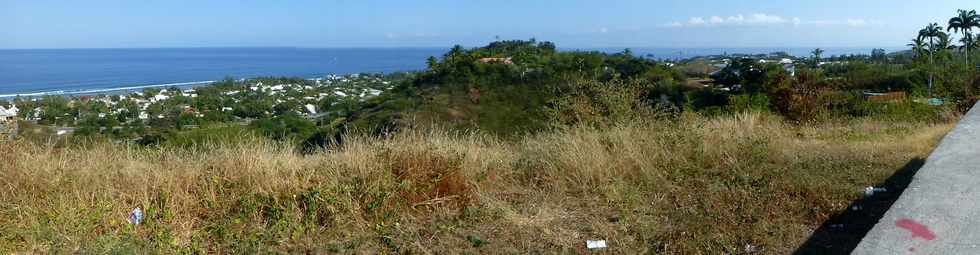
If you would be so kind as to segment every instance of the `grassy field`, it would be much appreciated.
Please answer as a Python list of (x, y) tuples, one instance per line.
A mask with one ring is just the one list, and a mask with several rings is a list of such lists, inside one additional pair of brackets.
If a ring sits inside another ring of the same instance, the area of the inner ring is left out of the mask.
[[(953, 124), (865, 119), (841, 120), (801, 126), (787, 124), (779, 117), (761, 112), (715, 117), (683, 115), (678, 121), (641, 121), (604, 129), (576, 128), (504, 140), (487, 135), (436, 131), (405, 131), (386, 139), (351, 136), (342, 147), (304, 156), (287, 146), (258, 138), (248, 142), (202, 145), (192, 148), (150, 148), (103, 143), (63, 148), (18, 141), (0, 146), (0, 253), (19, 252), (64, 253), (138, 252), (143, 253), (250, 253), (263, 252), (456, 254), (461, 253), (586, 253), (585, 240), (604, 239), (610, 246), (604, 253), (738, 254), (750, 251), (763, 254), (791, 254), (827, 219), (844, 211), (850, 202), (860, 197), (864, 187), (882, 182), (908, 162), (924, 158)], [(146, 210), (146, 221), (137, 227), (126, 223), (127, 213), (138, 205)]]

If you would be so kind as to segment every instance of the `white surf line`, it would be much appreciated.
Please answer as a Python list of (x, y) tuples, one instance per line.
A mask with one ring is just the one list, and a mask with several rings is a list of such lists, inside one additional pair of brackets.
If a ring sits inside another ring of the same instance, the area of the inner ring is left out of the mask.
[(132, 86), (113, 88), (102, 88), (73, 91), (67, 91), (61, 90), (53, 91), (35, 92), (16, 94), (0, 94), (0, 98), (10, 98), (19, 96), (28, 97), (54, 95), (69, 95), (90, 94), (107, 92), (135, 90), (149, 88), (159, 87), (180, 86), (197, 85), (215, 83), (214, 79), (209, 81), (201, 81), (187, 82), (146, 85)]

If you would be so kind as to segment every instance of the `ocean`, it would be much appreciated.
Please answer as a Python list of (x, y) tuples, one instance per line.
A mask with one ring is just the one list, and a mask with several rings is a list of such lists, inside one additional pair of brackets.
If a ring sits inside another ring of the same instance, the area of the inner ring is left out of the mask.
[(124, 88), (137, 88), (149, 86), (190, 85), (226, 78), (248, 78), (264, 76), (283, 76), (313, 78), (333, 74), (390, 72), (419, 70), (424, 69), (426, 57), (440, 55), (446, 50), (430, 48), (367, 49), (248, 48), (167, 48), (163, 49), (54, 49), (0, 50), (0, 98), (20, 94), (31, 95), (89, 93)]
[[(441, 56), (448, 48), (164, 48), (160, 49), (34, 49), (0, 50), (0, 98), (8, 98), (18, 95), (34, 96), (68, 94), (86, 94), (137, 89), (153, 86), (193, 86), (228, 77), (237, 78), (250, 78), (264, 76), (281, 76), (313, 78), (334, 74), (367, 73), (384, 73), (423, 70), (428, 56)], [(705, 48), (687, 49), (665, 48), (633, 48), (634, 55), (659, 59), (680, 59), (703, 55), (743, 53), (765, 53), (784, 51), (796, 56), (807, 56), (811, 49), (797, 48)], [(827, 48), (825, 56), (844, 54), (870, 54), (871, 48)], [(583, 48), (570, 50), (620, 52), (624, 48)]]

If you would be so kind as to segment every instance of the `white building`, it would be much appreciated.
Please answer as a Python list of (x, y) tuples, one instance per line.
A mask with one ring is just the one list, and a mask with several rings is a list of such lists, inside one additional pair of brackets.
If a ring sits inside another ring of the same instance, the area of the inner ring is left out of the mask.
[(9, 109), (6, 108), (2, 106), (0, 106), (0, 122), (11, 121), (13, 121), (16, 117), (19, 112), (19, 109), (15, 106), (13, 106)]
[(159, 94), (155, 96), (149, 101), (153, 102), (164, 101), (170, 98), (168, 97), (170, 96), (162, 95), (164, 94)]
[(316, 107), (314, 105), (310, 104), (306, 104), (305, 107), (308, 112), (312, 115), (313, 115), (317, 114)]

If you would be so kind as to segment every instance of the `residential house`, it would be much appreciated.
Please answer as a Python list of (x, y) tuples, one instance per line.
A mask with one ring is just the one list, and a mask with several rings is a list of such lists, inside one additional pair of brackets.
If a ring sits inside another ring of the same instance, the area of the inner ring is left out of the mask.
[(15, 106), (10, 107), (12, 108), (7, 109), (6, 107), (0, 106), (0, 122), (4, 122), (13, 121), (17, 116), (19, 112), (19, 109)]
[(482, 58), (478, 59), (479, 62), (486, 63), (495, 63), (502, 64), (511, 65), (513, 64), (512, 59), (511, 57), (501, 58), (493, 58), (487, 57), (489, 58)]

